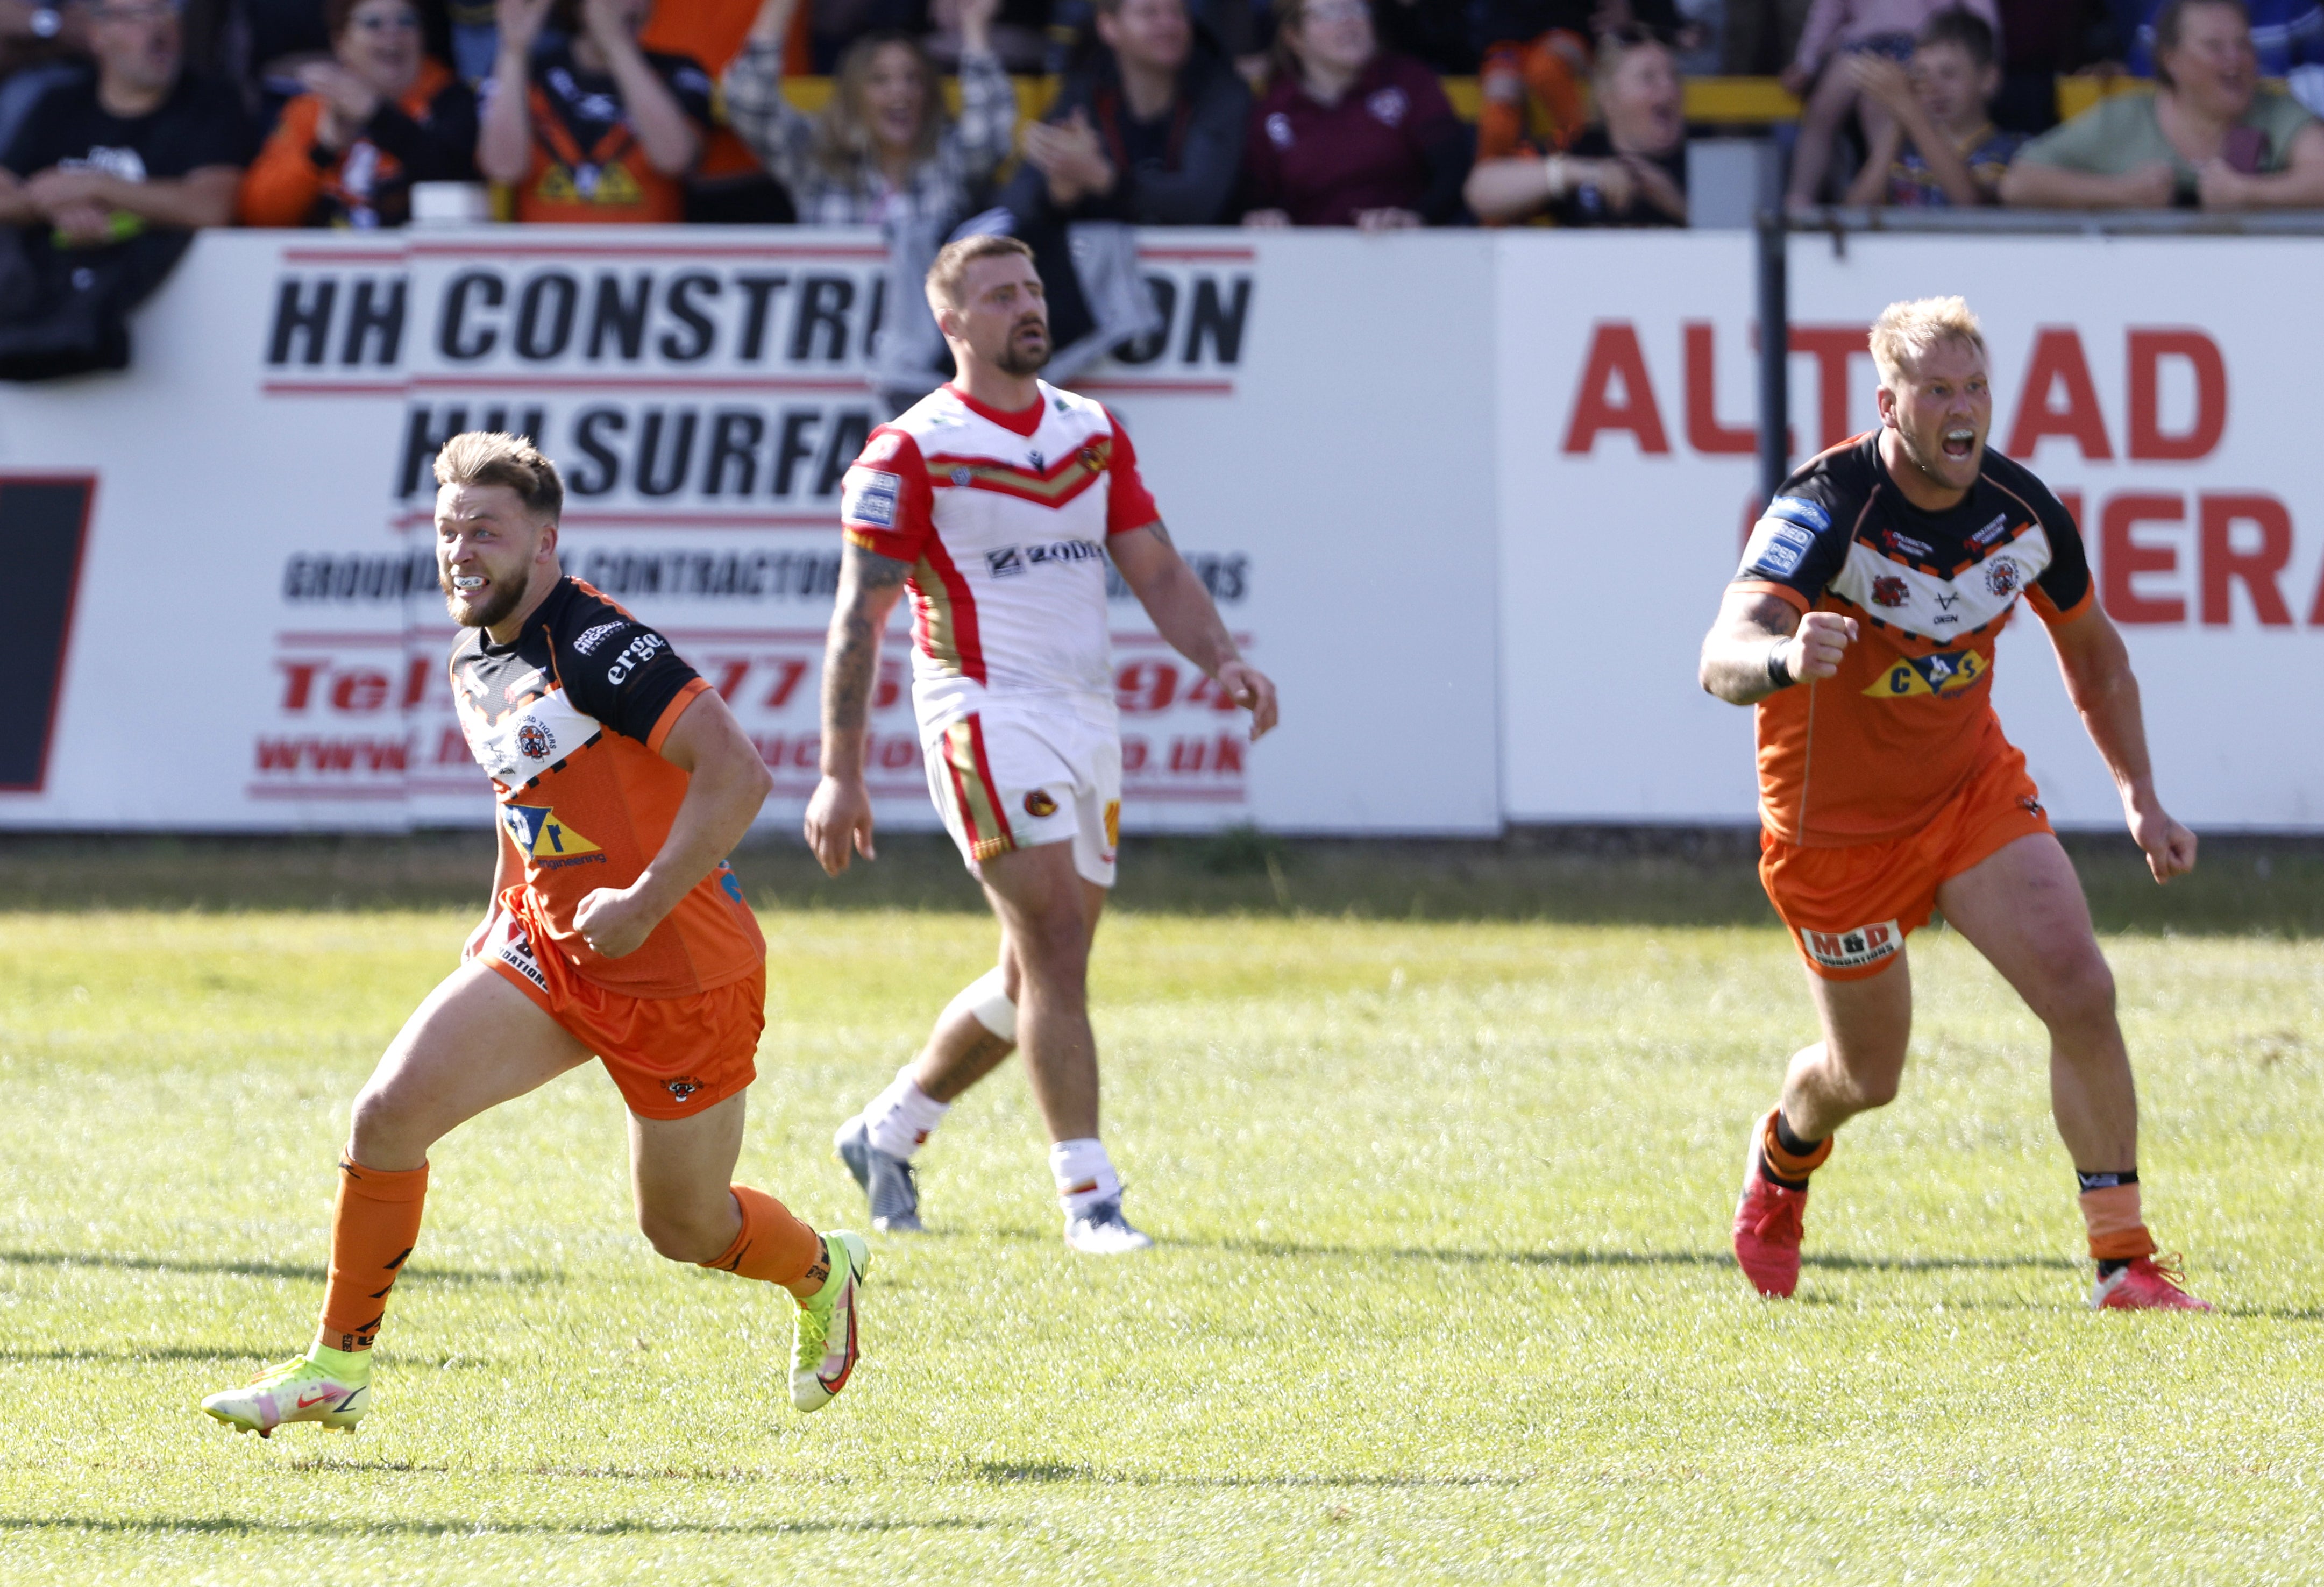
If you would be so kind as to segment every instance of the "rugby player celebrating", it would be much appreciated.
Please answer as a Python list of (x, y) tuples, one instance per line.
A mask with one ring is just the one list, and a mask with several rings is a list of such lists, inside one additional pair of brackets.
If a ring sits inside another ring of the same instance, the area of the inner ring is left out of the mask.
[(919, 1056), (835, 1138), (838, 1153), (867, 1193), (876, 1230), (921, 1229), (912, 1156), (957, 1097), (1022, 1045), (1034, 1093), (1053, 1140), (1050, 1163), (1072, 1250), (1111, 1255), (1152, 1244), (1122, 1213), (1120, 1184), (1099, 1136), (1099, 1075), (1084, 993), (1089, 949), (1115, 868), (1121, 769), (1107, 623), (1105, 559), (1108, 554), (1165, 639), (1250, 713), (1254, 740), (1277, 719), (1274, 685), (1241, 660), (1206, 590), (1177, 553), (1139, 476), (1130, 440), (1102, 405), (1038, 380), (1051, 348), (1042, 282), (1022, 242), (992, 235), (964, 238), (942, 249), (926, 279), (928, 300), (956, 363), (955, 379), (873, 434), (842, 486), (846, 549), (824, 672), (822, 778), (806, 813), (806, 836), (829, 873), (844, 872), (855, 851), (873, 858), (872, 810), (862, 775), (866, 715), (882, 626), (905, 587), (914, 595), (914, 700), (933, 800), (1003, 928), (998, 965), (952, 1000)]
[(868, 1259), (862, 1235), (811, 1229), (765, 1192), (733, 1184), (763, 1014), (766, 947), (725, 856), (749, 828), (770, 785), (763, 762), (723, 702), (654, 631), (558, 567), (557, 540), (564, 491), (555, 466), (526, 442), (505, 434), (467, 433), (449, 439), (435, 461), (437, 561), (450, 614), (466, 631), (451, 652), (452, 692), (469, 746), (492, 780), (502, 829), (493, 900), (456, 969), (410, 1018), (355, 1102), (341, 1168), (320, 1333), (309, 1352), (202, 1403), (213, 1418), (264, 1435), (284, 1422), (314, 1421), (349, 1430), (372, 1408), (370, 1361), (385, 1300), (419, 1237), (431, 1145), (462, 1122), (598, 1056), (626, 1101), (636, 1208), (641, 1231), (662, 1256), (773, 1283), (796, 1296), (791, 1392), (798, 1410), (817, 1410), (844, 1387), (857, 1358), (856, 1288)]
[(1763, 1295), (1790, 1296), (1797, 1285), (1808, 1184), (1847, 1119), (1894, 1099), (1906, 1056), (1913, 1002), (1904, 938), (1936, 909), (1997, 968), (2050, 1030), (2052, 1112), (2077, 1170), (2099, 1308), (2209, 1310), (2155, 1254), (2139, 1204), (2136, 1097), (2107, 969), (2077, 877), (1989, 704), (1995, 641), (2022, 596), (2046, 625), (2071, 698), (2119, 789), (2128, 826), (2159, 883), (2191, 870), (2197, 840), (2164, 811), (2154, 791), (2136, 686), (2121, 637), (2098, 606), (2076, 525), (2030, 471), (1985, 449), (1992, 413), (1986, 351), (1977, 319), (1959, 297), (1892, 304), (1871, 328), (1881, 428), (1823, 453), (1789, 478), (1756, 527), (1701, 657), (1702, 687), (1734, 705), (1756, 704), (1766, 889), (1805, 960), (1823, 1038), (1794, 1056), (1777, 1108), (1754, 1127), (1732, 1241), (1744, 1273)]

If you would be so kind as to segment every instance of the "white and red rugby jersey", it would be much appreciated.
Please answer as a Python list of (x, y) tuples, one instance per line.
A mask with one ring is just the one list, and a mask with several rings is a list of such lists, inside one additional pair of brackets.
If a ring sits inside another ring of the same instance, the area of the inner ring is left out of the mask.
[(1145, 528), (1160, 516), (1139, 474), (1131, 441), (1101, 403), (1038, 382), (1039, 401), (1018, 413), (995, 411), (946, 384), (872, 434), (843, 483), (842, 521), (849, 541), (909, 566), (914, 608), (914, 699), (924, 737), (973, 711), (990, 697), (1041, 698), (1106, 724), (1114, 721), (1106, 595), (1106, 543), (1111, 536)]

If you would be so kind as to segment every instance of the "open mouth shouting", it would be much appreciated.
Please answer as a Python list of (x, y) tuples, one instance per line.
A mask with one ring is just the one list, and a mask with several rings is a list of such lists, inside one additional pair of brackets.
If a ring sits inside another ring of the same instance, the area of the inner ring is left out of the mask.
[(1941, 449), (1946, 458), (1956, 461), (1966, 461), (1970, 457), (1976, 447), (1977, 438), (1974, 430), (1967, 427), (1957, 427), (1944, 430), (1941, 439)]

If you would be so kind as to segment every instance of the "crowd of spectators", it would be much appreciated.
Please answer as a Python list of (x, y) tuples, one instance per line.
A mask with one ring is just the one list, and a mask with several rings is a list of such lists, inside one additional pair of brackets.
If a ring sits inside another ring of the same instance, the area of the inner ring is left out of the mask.
[[(1661, 226), (1687, 221), (1686, 75), (1709, 66), (1780, 76), (1803, 106), (1790, 139), (1789, 203), (2324, 208), (2324, 127), (2296, 94), (2324, 108), (2324, 0), (0, 0), (0, 217), (50, 250), (104, 249), (147, 230), (232, 224), (366, 227), (404, 225), (420, 183), (495, 183), (503, 215), (525, 222), (803, 221), (942, 232), (997, 206), (1025, 228), (1099, 222), (1398, 228), (1464, 223)], [(2152, 76), (2151, 91), (2108, 94), (2067, 125), (2053, 126), (2056, 80), (2067, 72)], [(1026, 74), (1054, 78), (1057, 89), (1037, 121), (1022, 117)], [(1477, 121), (1457, 115), (1442, 79), (1477, 78)]]

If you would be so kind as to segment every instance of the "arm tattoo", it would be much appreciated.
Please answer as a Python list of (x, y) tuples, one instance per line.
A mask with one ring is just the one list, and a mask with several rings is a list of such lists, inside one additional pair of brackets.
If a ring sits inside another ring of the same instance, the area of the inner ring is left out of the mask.
[(902, 586), (910, 572), (908, 564), (850, 545), (846, 547), (839, 603), (835, 609), (828, 638), (823, 695), (825, 730), (844, 732), (861, 730), (866, 724), (880, 639), (867, 595)]
[(1175, 548), (1175, 543), (1163, 521), (1158, 519), (1145, 527), (1163, 546)]

